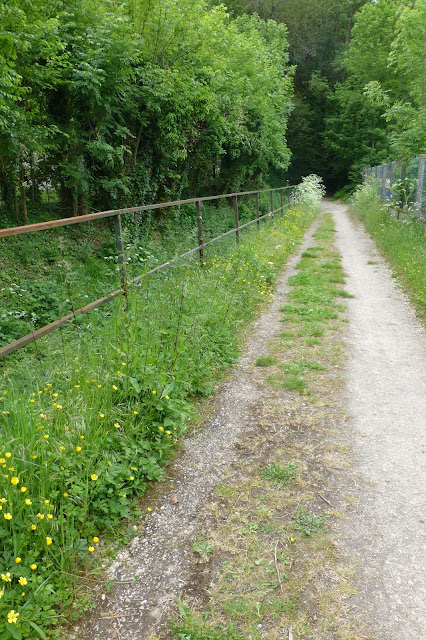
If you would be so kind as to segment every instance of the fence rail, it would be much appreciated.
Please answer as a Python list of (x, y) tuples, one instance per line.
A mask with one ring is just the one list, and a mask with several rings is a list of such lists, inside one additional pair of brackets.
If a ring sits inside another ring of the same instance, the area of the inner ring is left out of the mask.
[(366, 183), (369, 179), (374, 178), (377, 182), (378, 194), (383, 201), (387, 201), (394, 202), (397, 206), (412, 205), (417, 217), (426, 223), (426, 188), (425, 171), (426, 155), (424, 154), (404, 162), (396, 161), (364, 169), (362, 172), (363, 183)]
[[(182, 259), (198, 252), (201, 264), (204, 264), (204, 249), (218, 241), (235, 234), (237, 246), (240, 240), (239, 231), (256, 223), (259, 229), (261, 220), (272, 218), (279, 212), (283, 213), (285, 208), (290, 207), (290, 197), (288, 203), (284, 204), (284, 192), (293, 188), (291, 185), (277, 188), (217, 195), (141, 206), (137, 207), (99, 212), (71, 218), (61, 219), (5, 229), (0, 229), (0, 238), (4, 238), (76, 224), (81, 224), (107, 218), (114, 217), (114, 227), (118, 262), (121, 268), (121, 288), (86, 305), (0, 348), (0, 359), (1, 359), (62, 327), (79, 315), (83, 315), (100, 307), (123, 295), (126, 311), (128, 304), (128, 284), (136, 284), (148, 276), (163, 270)], [(195, 207), (198, 237), (198, 246), (193, 248), (174, 258), (132, 279), (128, 280), (125, 266), (126, 262), (121, 221), (121, 215), (132, 213), (136, 214), (141, 212), (167, 208), (194, 203)], [(204, 243), (202, 217), (203, 203), (221, 199), (231, 199), (233, 205), (235, 220), (234, 228)], [(239, 221), (238, 198), (250, 195), (256, 195), (256, 217), (252, 220), (241, 225)], [(265, 215), (260, 215), (259, 200), (259, 194), (270, 193), (270, 210)], [(274, 210), (273, 196), (278, 191), (280, 195), (280, 206)]]

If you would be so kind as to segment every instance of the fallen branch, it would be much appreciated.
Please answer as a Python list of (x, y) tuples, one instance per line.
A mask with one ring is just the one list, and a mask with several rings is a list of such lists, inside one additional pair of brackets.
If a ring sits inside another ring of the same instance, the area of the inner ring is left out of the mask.
[(278, 578), (281, 590), (282, 591), (283, 590), (282, 583), (278, 566), (277, 555), (277, 548), (279, 541), (278, 539), (275, 545), (274, 554), (275, 569), (276, 568)]

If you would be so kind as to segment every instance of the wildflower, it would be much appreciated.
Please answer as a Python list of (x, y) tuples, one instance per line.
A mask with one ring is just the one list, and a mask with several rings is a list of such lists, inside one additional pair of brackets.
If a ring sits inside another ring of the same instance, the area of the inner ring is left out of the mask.
[(7, 499), (3, 498), (1, 498), (0, 500), (0, 504), (1, 503), (3, 504), (7, 502)]
[(25, 498), (25, 504), (28, 506), (30, 506), (32, 503), (31, 499), (27, 498), (26, 500)]
[(149, 513), (153, 510), (149, 507), (148, 506), (147, 510)]
[(52, 394), (52, 397), (57, 398), (59, 394), (56, 392)]
[(49, 434), (46, 434), (42, 437), (47, 440), (48, 438), (49, 440)]
[(49, 499), (45, 499), (44, 502), (45, 505), (49, 505), (50, 501)]
[(81, 452), (82, 448), (79, 446), (77, 446), (76, 449), (77, 452)]
[(89, 552), (92, 553), (94, 552), (95, 548), (93, 546), (89, 546), (88, 549)]
[(119, 427), (120, 429), (120, 424), (118, 423), (114, 423), (114, 427), (118, 429)]
[(90, 476), (92, 481), (96, 481), (98, 480), (98, 476), (95, 474), (91, 474), (91, 476)]
[(65, 450), (65, 446), (61, 445), (63, 446), (60, 446), (60, 450), (63, 451)]
[(6, 572), (5, 574), (1, 574), (1, 577), (2, 581), (11, 583), (9, 582), (13, 581), (11, 579), (10, 572)]
[(37, 525), (36, 524), (32, 524), (31, 526), (31, 530), (34, 531), (37, 529)]
[(12, 517), (11, 513), (8, 512), (4, 514), (4, 518), (7, 520), (11, 520), (12, 518)]
[(102, 388), (102, 386), (103, 385), (99, 384), (97, 386), (98, 389)]
[(0, 589), (0, 599), (3, 597), (4, 593), (4, 588), (2, 589)]
[(51, 540), (53, 539), (48, 536), (46, 536), (46, 545), (49, 546), (51, 545), (53, 541)]
[(66, 492), (64, 492), (63, 495), (63, 497), (68, 497), (68, 493)]
[(156, 395), (157, 391), (156, 393), (156, 390), (153, 390), (152, 393), (152, 395)]
[(16, 624), (19, 616), (19, 613), (14, 610), (11, 610), (7, 615), (7, 622), (10, 624)]
[(117, 386), (113, 384), (112, 387), (113, 390), (116, 391), (118, 390)]
[(102, 418), (106, 417), (105, 416), (105, 414), (101, 413), (99, 413), (99, 417)]
[(51, 514), (47, 514), (47, 519), (49, 520), (53, 519), (54, 516)]
[(167, 395), (165, 395), (165, 399), (168, 400), (169, 400), (169, 396)]
[(37, 569), (37, 565), (33, 563), (33, 564), (30, 565), (30, 569), (34, 571)]
[(0, 458), (0, 464), (4, 464), (6, 463), (6, 459), (4, 458)]
[(31, 455), (31, 459), (33, 460), (37, 459), (37, 456), (33, 455)]
[(161, 425), (159, 428), (159, 431), (163, 431), (164, 429)]
[(167, 430), (166, 433), (167, 435), (171, 435), (171, 431)]
[(40, 418), (42, 419), (46, 419), (46, 415), (42, 413), (40, 413)]
[(95, 544), (99, 542), (99, 538), (95, 536), (94, 538), (93, 536), (93, 541)]
[(11, 484), (16, 486), (19, 482), (19, 478), (17, 477), (12, 477), (11, 480)]
[(21, 490), (22, 493), (25, 493), (27, 491), (27, 487), (23, 486), (22, 486), (20, 490)]
[(83, 436), (82, 434), (80, 437), (81, 440), (84, 440), (85, 438), (84, 434)]
[(21, 586), (26, 586), (28, 583), (26, 578), (21, 576), (18, 581)]
[(41, 520), (45, 519), (44, 518), (44, 514), (38, 513), (35, 515)]
[(138, 411), (134, 410), (133, 413), (134, 415), (138, 415)]
[(15, 559), (15, 563), (18, 564), (19, 564), (23, 561), (22, 560), (20, 557), (16, 557)]
[(134, 481), (134, 477), (132, 476), (130, 476), (129, 479), (130, 481)]

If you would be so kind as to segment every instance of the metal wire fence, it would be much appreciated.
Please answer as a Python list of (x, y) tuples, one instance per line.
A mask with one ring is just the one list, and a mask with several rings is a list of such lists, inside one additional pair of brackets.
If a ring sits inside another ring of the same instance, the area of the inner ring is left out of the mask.
[(405, 162), (395, 161), (373, 167), (366, 168), (362, 171), (363, 183), (373, 179), (377, 182), (377, 186), (378, 194), (383, 201), (393, 202), (398, 209), (410, 208), (420, 220), (426, 223), (426, 188), (425, 171), (426, 155), (424, 154), (413, 158)]
[[(285, 209), (291, 206), (291, 186), (270, 189), (226, 194), (142, 206), (125, 209), (107, 211), (70, 218), (55, 220), (12, 228), (0, 229), (0, 239), (72, 225), (88, 223), (109, 218), (114, 220), (116, 256), (120, 269), (120, 288), (79, 308), (47, 325), (42, 326), (14, 341), (0, 347), (0, 360), (12, 353), (36, 341), (46, 335), (64, 326), (78, 316), (84, 315), (123, 295), (125, 308), (127, 308), (128, 288), (150, 275), (168, 268), (184, 258), (198, 254), (201, 265), (204, 265), (204, 252), (208, 246), (233, 235), (238, 246), (241, 231), (255, 223), (259, 229), (262, 220), (273, 219), (275, 214), (284, 213)], [(188, 206), (192, 205), (198, 245), (138, 276), (130, 277), (126, 268), (127, 260), (125, 244), (123, 239), (122, 218), (129, 214), (135, 216), (143, 212)], [(211, 236), (203, 221), (203, 211), (206, 203), (210, 203), (225, 199), (232, 203), (234, 227), (214, 237)], [(242, 223), (240, 214), (243, 206), (249, 213), (249, 220)]]

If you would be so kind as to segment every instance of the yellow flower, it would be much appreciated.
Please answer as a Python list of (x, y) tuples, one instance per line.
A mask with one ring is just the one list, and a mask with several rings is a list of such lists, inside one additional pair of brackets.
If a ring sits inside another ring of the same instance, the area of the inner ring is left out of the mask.
[(138, 415), (138, 411), (134, 410), (133, 413), (134, 415)]
[(53, 519), (53, 515), (51, 514), (47, 514), (47, 519), (49, 519), (49, 520)]
[(65, 450), (65, 446), (60, 446), (60, 450), (63, 451)]
[(37, 459), (37, 456), (33, 455), (31, 455), (31, 459), (33, 460)]
[(98, 480), (98, 476), (95, 474), (91, 474), (91, 476), (90, 476), (92, 481), (96, 481)]
[(81, 452), (82, 448), (79, 446), (77, 446), (76, 449), (77, 452)]
[(26, 586), (28, 583), (26, 578), (21, 576), (18, 581), (21, 586)]
[(3, 498), (1, 498), (0, 501), (0, 503), (5, 504), (7, 501), (7, 499)]
[(95, 548), (93, 546), (89, 546), (88, 549), (89, 552), (92, 553), (94, 552)]
[(119, 390), (118, 389), (116, 385), (112, 385), (112, 389), (115, 391)]
[(2, 581), (6, 582), (10, 582), (12, 581), (10, 576), (10, 572), (6, 572), (5, 574), (1, 574), (1, 577)]
[(19, 615), (19, 613), (14, 610), (12, 610), (8, 612), (7, 617), (7, 622), (10, 624), (14, 624), (17, 622)]
[(168, 400), (169, 400), (169, 396), (167, 395), (165, 395), (165, 399)]
[(0, 599), (3, 597), (4, 593), (4, 588), (2, 589), (0, 589)]
[(161, 425), (159, 428), (159, 431), (163, 431), (164, 429)]
[(40, 418), (42, 419), (46, 419), (46, 415), (42, 413), (40, 413)]
[(25, 498), (25, 504), (28, 506), (30, 506), (32, 503), (31, 499), (27, 498), (26, 500)]
[(99, 413), (99, 417), (102, 418), (106, 417), (105, 416), (105, 414), (101, 413)]
[(93, 536), (93, 541), (95, 544), (99, 542), (99, 538), (95, 536), (94, 538)]
[(147, 509), (148, 512), (151, 512), (152, 510), (149, 506)]
[(49, 546), (51, 545), (53, 541), (52, 540), (49, 536), (46, 536), (46, 545)]
[(37, 525), (36, 524), (32, 524), (31, 526), (31, 530), (34, 531), (37, 529)]
[(44, 514), (38, 513), (37, 512), (37, 517), (41, 520), (45, 519), (44, 518)]
[(30, 567), (31, 570), (35, 571), (37, 569), (37, 565), (35, 564), (31, 564)]
[(120, 429), (120, 424), (118, 423), (114, 423), (114, 427), (118, 429), (119, 427)]
[(102, 386), (103, 385), (99, 384), (97, 386), (98, 389), (102, 388)]
[(8, 512), (4, 514), (4, 518), (7, 520), (11, 520), (12, 519), (12, 515)]
[(17, 564), (21, 563), (22, 559), (20, 557), (16, 557), (15, 559), (15, 563)]
[(82, 434), (80, 437), (81, 440), (84, 440), (85, 438), (84, 434), (83, 436)]
[(152, 393), (152, 395), (156, 395), (157, 391), (156, 393), (156, 390), (153, 390)]
[(47, 506), (50, 502), (50, 500), (46, 499), (44, 501), (45, 506), (46, 504)]
[(23, 486), (22, 486), (20, 490), (21, 490), (22, 493), (25, 493), (27, 491), (27, 487)]
[(129, 478), (130, 481), (133, 481), (134, 479), (133, 475), (132, 477), (131, 475)]
[(11, 484), (16, 486), (19, 482), (19, 478), (17, 477), (12, 477), (11, 480)]
[(56, 392), (51, 395), (55, 398), (59, 397), (58, 396), (58, 393)]
[(46, 434), (42, 437), (47, 440), (48, 438), (49, 440), (49, 434)]
[(6, 459), (4, 458), (0, 458), (0, 464), (4, 464), (6, 463)]

